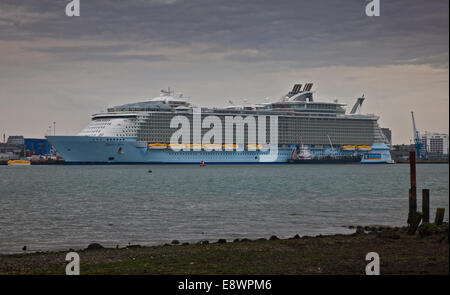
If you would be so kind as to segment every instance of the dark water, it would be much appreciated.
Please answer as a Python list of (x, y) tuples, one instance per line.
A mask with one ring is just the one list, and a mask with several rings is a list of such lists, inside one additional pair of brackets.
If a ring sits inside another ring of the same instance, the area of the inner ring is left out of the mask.
[[(409, 166), (402, 164), (389, 165), (209, 165), (202, 168), (196, 165), (104, 166), (40, 166), (16, 167), (0, 166), (0, 253), (20, 252), (23, 245), (27, 245), (30, 250), (51, 250), (86, 247), (89, 243), (98, 242), (106, 246), (134, 244), (149, 245), (167, 243), (174, 239), (182, 241), (198, 241), (202, 239), (268, 237), (273, 234), (282, 237), (350, 232), (344, 225), (371, 224), (405, 225), (408, 204)], [(417, 165), (418, 189), (427, 188), (431, 190), (432, 218), (436, 207), (445, 207), (448, 220), (449, 188), (449, 165)]]

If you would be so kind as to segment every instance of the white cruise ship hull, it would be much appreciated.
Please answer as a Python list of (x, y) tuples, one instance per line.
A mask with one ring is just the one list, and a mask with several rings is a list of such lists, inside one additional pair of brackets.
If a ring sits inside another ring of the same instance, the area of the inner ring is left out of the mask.
[(95, 137), (83, 136), (47, 136), (49, 141), (68, 164), (134, 164), (157, 163), (176, 163), (180, 164), (185, 163), (197, 164), (203, 161), (206, 163), (286, 163), (289, 159), (293, 148), (279, 148), (275, 158), (269, 158), (269, 152), (255, 151), (184, 151), (182, 150), (177, 152), (170, 149), (149, 149), (147, 143), (138, 141), (134, 138)]
[[(295, 146), (279, 148), (274, 158), (269, 157), (269, 152), (257, 151), (203, 151), (175, 151), (169, 148), (163, 149), (149, 149), (146, 142), (139, 141), (135, 138), (98, 137), (82, 136), (47, 136), (50, 142), (68, 164), (134, 164), (157, 163), (197, 164), (203, 161), (206, 163), (288, 163)], [(380, 164), (392, 162), (388, 146), (384, 144), (379, 145), (373, 145), (371, 150), (364, 151), (361, 164)], [(331, 150), (325, 150), (327, 154)]]

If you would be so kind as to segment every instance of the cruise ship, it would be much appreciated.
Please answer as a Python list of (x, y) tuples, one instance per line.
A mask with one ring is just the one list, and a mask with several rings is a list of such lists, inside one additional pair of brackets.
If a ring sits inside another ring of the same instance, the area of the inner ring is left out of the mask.
[[(361, 158), (361, 163), (391, 163), (390, 147), (378, 124), (378, 116), (371, 114), (361, 114), (361, 108), (365, 97), (358, 98), (350, 112), (346, 113), (346, 105), (335, 100), (331, 102), (321, 102), (314, 100), (313, 83), (294, 84), (293, 89), (276, 101), (250, 105), (234, 105), (230, 100), (230, 106), (221, 108), (195, 107), (183, 94), (175, 95), (170, 89), (161, 91), (160, 95), (152, 99), (139, 102), (112, 107), (105, 112), (94, 114), (88, 126), (75, 136), (47, 136), (49, 141), (68, 164), (123, 164), (156, 163), (285, 163), (293, 159), (305, 159), (317, 157), (334, 157), (357, 156)], [(191, 128), (181, 131), (183, 124)]]

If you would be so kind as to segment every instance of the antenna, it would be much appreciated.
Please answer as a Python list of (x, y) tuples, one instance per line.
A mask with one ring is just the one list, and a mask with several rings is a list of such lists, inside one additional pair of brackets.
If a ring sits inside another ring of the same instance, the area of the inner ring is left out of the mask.
[(330, 143), (331, 149), (334, 155), (334, 150), (332, 142), (328, 134), (327, 136)]
[(362, 106), (364, 99), (365, 101), (364, 95), (363, 93), (362, 97), (358, 98), (350, 113), (351, 114), (359, 114), (361, 111)]

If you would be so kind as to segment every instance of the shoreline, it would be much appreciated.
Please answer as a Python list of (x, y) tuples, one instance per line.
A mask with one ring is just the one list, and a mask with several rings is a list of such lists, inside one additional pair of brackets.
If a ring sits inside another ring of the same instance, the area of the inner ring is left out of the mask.
[[(64, 161), (47, 162), (45, 161), (31, 161), (30, 165), (49, 166), (60, 165), (69, 166), (96, 166), (113, 165), (117, 166), (124, 165), (181, 165), (198, 165), (198, 163), (67, 163)], [(267, 165), (277, 165), (293, 164), (300, 165), (330, 165), (337, 166), (344, 165), (342, 166), (355, 165), (367, 165), (360, 163), (299, 163), (294, 163), (285, 162), (281, 163), (206, 163), (209, 165)], [(415, 164), (449, 164), (449, 161), (422, 161)], [(392, 164), (409, 164), (409, 161), (399, 160)], [(0, 161), (0, 166), (8, 166), (8, 161)], [(377, 165), (393, 165), (386, 163), (377, 163)]]
[(91, 244), (88, 248), (81, 250), (38, 252), (19, 254), (0, 254), (0, 274), (65, 274), (65, 255), (70, 251), (76, 251), (80, 256), (80, 264), (81, 274), (260, 274), (288, 274), (292, 275), (315, 274), (365, 274), (365, 255), (369, 252), (379, 252), (381, 274), (449, 274), (449, 259), (448, 224), (444, 224), (429, 232), (422, 230), (412, 236), (406, 234), (406, 227), (368, 226), (351, 227), (357, 231), (352, 234), (319, 235), (314, 237), (297, 235), (287, 239), (280, 239), (275, 236), (251, 240), (247, 239), (204, 241), (190, 244), (175, 240), (170, 244), (155, 246), (130, 245), (120, 248), (104, 248), (98, 244)]

